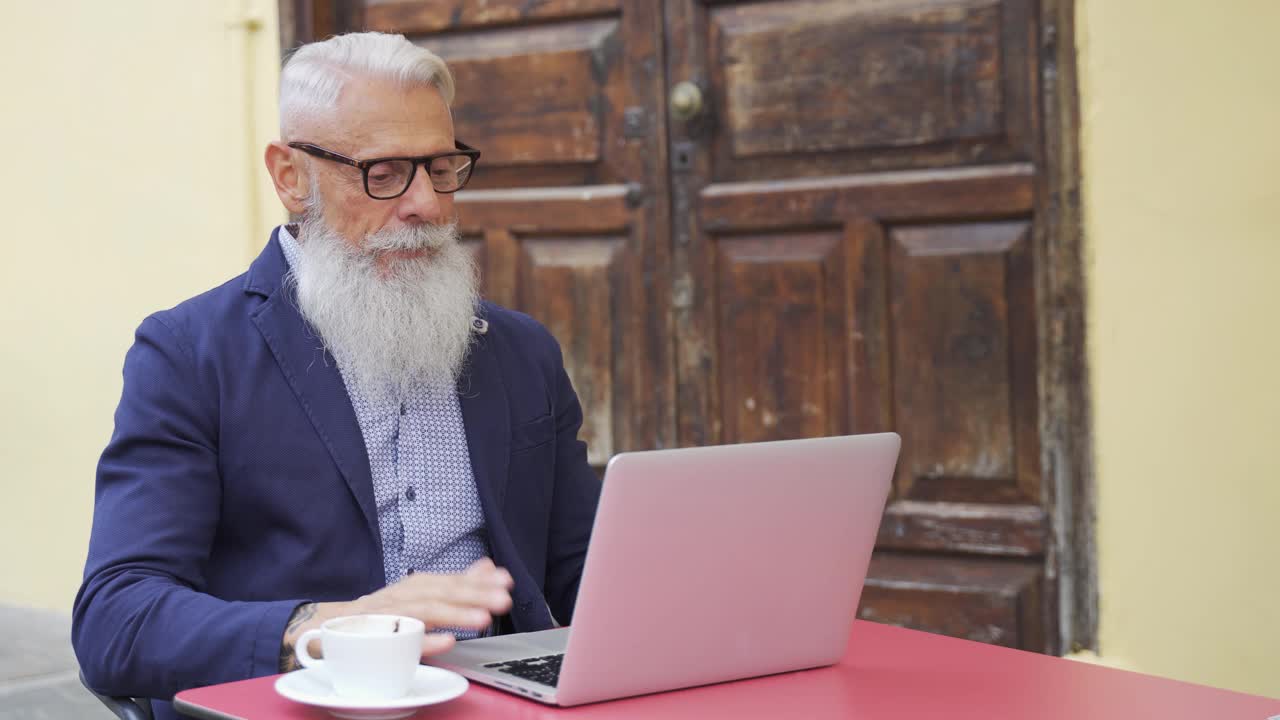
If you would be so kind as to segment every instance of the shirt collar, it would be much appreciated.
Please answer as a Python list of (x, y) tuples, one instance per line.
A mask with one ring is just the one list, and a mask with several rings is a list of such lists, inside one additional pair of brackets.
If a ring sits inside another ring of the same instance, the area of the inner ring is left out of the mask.
[(297, 268), (300, 249), (295, 234), (298, 228), (298, 225), (285, 224), (278, 227), (278, 238), (282, 251), (291, 270)]

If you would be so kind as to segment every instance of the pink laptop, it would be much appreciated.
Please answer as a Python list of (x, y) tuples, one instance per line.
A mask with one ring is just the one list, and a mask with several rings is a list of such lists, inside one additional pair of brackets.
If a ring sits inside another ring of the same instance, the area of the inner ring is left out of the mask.
[(896, 433), (877, 434), (618, 454), (609, 462), (571, 627), (465, 641), (430, 661), (479, 682), (550, 704), (568, 706), (834, 664), (844, 655), (900, 447)]

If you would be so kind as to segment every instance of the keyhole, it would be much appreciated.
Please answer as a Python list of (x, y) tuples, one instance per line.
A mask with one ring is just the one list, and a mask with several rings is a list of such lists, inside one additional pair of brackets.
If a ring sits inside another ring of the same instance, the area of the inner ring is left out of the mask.
[(683, 141), (675, 144), (673, 148), (673, 156), (672, 165), (674, 169), (682, 171), (691, 169), (693, 154), (693, 144), (688, 141)]

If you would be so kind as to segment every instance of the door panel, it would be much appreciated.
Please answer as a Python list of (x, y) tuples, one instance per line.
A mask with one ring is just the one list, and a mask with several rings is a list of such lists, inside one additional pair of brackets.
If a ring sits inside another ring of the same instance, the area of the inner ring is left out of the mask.
[(706, 85), (714, 98), (711, 177), (718, 182), (815, 176), (879, 169), (925, 168), (974, 163), (1005, 162), (1030, 158), (1031, 105), (1027, 102), (1031, 67), (1026, 55), (1033, 36), (1029, 3), (1022, 0), (773, 0), (768, 2), (697, 4), (684, 12), (699, 38), (685, 73)]
[(890, 502), (882, 520), (877, 539), (877, 547), (883, 549), (950, 552), (993, 556), (1030, 557), (1042, 556), (1048, 548), (1048, 519), (1042, 507), (1028, 505), (928, 502), (899, 499)]
[(617, 383), (614, 373), (613, 351), (624, 339), (618, 333), (629, 325), (614, 289), (626, 287), (625, 268), (635, 263), (628, 255), (626, 236), (617, 235), (612, 237), (528, 237), (520, 239), (520, 274), (515, 304), (537, 318), (544, 318), (548, 328), (562, 343), (565, 355), (574, 359), (569, 374), (580, 400), (584, 415), (581, 437), (587, 441), (588, 459), (593, 465), (603, 466), (614, 453), (612, 428), (625, 420), (615, 416), (612, 389)]
[[(1014, 392), (1018, 378), (1035, 378), (1034, 317), (1015, 309), (1034, 307), (1028, 223), (1016, 220), (896, 227), (890, 230), (889, 282), (894, 388), (894, 416), (901, 427), (911, 429), (899, 466), (896, 491), (901, 498), (955, 502), (1040, 502), (1034, 384), (1028, 397)], [(1014, 354), (1013, 345), (1019, 341), (1028, 346)]]
[[(460, 93), (452, 109), (457, 123), (471, 135), (484, 138), (486, 166), (499, 167), (554, 165), (591, 166), (601, 161), (604, 124), (611, 119), (599, 112), (611, 78), (596, 73), (597, 56), (616, 49), (620, 24), (617, 18), (570, 21), (530, 28), (497, 29), (483, 32), (466, 32), (430, 39), (430, 48), (448, 60), (459, 88), (483, 88), (482, 92)], [(516, 108), (527, 108), (533, 112), (512, 112)]]
[(873, 558), (858, 615), (862, 618), (994, 644), (1019, 648), (1040, 648), (1046, 645), (1042, 569), (1038, 562), (973, 559), (958, 557), (922, 556), (878, 552)]
[(733, 158), (803, 152), (858, 150), (997, 136), (1000, 126), (999, 4), (993, 1), (982, 5), (873, 12), (855, 3), (826, 0), (802, 3), (768, 3), (711, 9), (712, 43), (722, 75), (726, 140)]
[(845, 382), (849, 317), (845, 242), (839, 229), (823, 232), (717, 237), (716, 242), (718, 329), (716, 352), (723, 362), (719, 377), (725, 413), (722, 440), (729, 443), (846, 434)]
[(396, 32), (408, 34), (427, 34), (471, 28), (527, 24), (532, 21), (584, 17), (619, 12), (622, 0), (542, 0), (535, 2), (519, 0), (366, 0), (363, 3), (364, 29), (391, 28)]

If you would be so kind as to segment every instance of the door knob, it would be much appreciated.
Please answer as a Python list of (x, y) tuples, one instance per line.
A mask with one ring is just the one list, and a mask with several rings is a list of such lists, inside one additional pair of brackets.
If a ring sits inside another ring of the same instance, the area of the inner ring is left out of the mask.
[(680, 120), (687, 121), (697, 116), (703, 109), (703, 92), (695, 83), (688, 81), (681, 81), (672, 88), (670, 96), (670, 106), (675, 117)]

